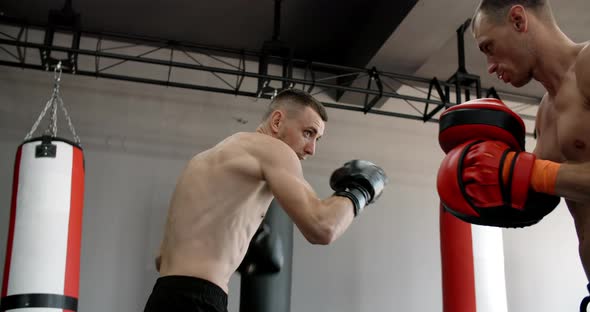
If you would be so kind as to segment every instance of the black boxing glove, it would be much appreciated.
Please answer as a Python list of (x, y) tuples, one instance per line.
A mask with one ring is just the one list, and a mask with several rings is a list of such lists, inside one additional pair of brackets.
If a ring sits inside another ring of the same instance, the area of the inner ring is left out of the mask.
[(353, 160), (347, 162), (340, 168), (333, 172), (330, 179), (330, 186), (335, 191), (334, 195), (346, 197), (350, 199), (353, 203), (355, 217), (368, 205), (374, 202), (378, 199), (388, 182), (388, 178), (383, 169), (368, 161), (362, 160)]

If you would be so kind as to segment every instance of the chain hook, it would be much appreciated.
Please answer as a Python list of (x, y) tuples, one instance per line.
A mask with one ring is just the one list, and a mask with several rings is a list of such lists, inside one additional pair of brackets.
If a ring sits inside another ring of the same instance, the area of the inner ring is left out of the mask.
[(62, 72), (62, 63), (60, 60), (55, 67), (54, 70), (54, 90), (58, 90), (60, 84)]

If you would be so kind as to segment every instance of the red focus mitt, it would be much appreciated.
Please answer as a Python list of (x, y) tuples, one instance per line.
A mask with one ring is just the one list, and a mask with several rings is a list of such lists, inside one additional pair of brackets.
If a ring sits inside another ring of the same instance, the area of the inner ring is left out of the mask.
[(439, 125), (439, 143), (445, 154), (458, 145), (470, 140), (496, 140), (504, 142), (514, 149), (520, 151), (524, 150), (526, 133), (524, 123), (521, 117), (511, 110), (500, 100), (493, 98), (485, 98), (468, 101), (451, 107), (441, 114)]
[(538, 222), (558, 205), (561, 198), (548, 194), (537, 192), (530, 188), (534, 179), (544, 179), (543, 174), (547, 174), (547, 166), (544, 170), (541, 165), (546, 165), (548, 161), (538, 161), (532, 153), (513, 151), (508, 144), (500, 141), (479, 141), (473, 140), (462, 143), (449, 152), (441, 164), (437, 178), (437, 189), (444, 208), (463, 221), (476, 224), (504, 227), (522, 227), (532, 225)]

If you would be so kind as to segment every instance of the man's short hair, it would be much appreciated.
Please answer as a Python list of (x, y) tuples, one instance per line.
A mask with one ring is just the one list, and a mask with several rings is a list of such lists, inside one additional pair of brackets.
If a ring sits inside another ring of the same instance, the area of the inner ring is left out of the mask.
[(503, 22), (511, 7), (515, 5), (522, 5), (525, 9), (529, 9), (538, 13), (544, 13), (549, 18), (553, 19), (548, 0), (482, 0), (477, 8), (471, 23), (472, 29), (475, 23), (475, 19), (480, 12), (485, 14), (487, 16), (491, 17), (491, 21), (498, 23)]
[(263, 120), (266, 120), (272, 113), (274, 111), (280, 108), (285, 107), (288, 113), (293, 113), (307, 107), (311, 107), (321, 118), (326, 123), (328, 119), (327, 113), (324, 106), (311, 95), (305, 91), (291, 88), (289, 88), (278, 93), (271, 101), (267, 110), (263, 116)]

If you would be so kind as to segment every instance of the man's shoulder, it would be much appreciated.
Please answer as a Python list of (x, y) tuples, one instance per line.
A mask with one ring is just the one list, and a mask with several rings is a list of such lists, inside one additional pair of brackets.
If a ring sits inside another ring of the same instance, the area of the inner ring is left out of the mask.
[(577, 72), (580, 69), (582, 69), (590, 64), (590, 42), (586, 42), (580, 44), (581, 47), (578, 54), (577, 54), (574, 66)]
[(280, 140), (269, 135), (257, 132), (239, 132), (230, 136), (225, 140), (232, 141), (242, 144), (251, 145), (255, 147), (281, 146), (286, 144)]
[(578, 74), (579, 70), (583, 70), (587, 71), (589, 70), (588, 66), (590, 65), (590, 42), (586, 42), (581, 44), (581, 48), (578, 54), (577, 54), (574, 66), (576, 71), (576, 74)]
[(582, 94), (583, 94), (587, 101), (590, 101), (590, 42), (586, 42), (578, 54), (575, 64), (575, 70), (576, 80), (579, 88)]
[(240, 132), (230, 136), (231, 140), (237, 142), (249, 151), (250, 151), (252, 155), (258, 158), (287, 157), (294, 153), (290, 147), (286, 143), (279, 139), (273, 137), (269, 135), (257, 132)]
[(587, 42), (580, 43), (581, 48), (580, 52), (578, 56), (581, 57), (588, 57), (590, 54), (590, 41), (585, 41)]

